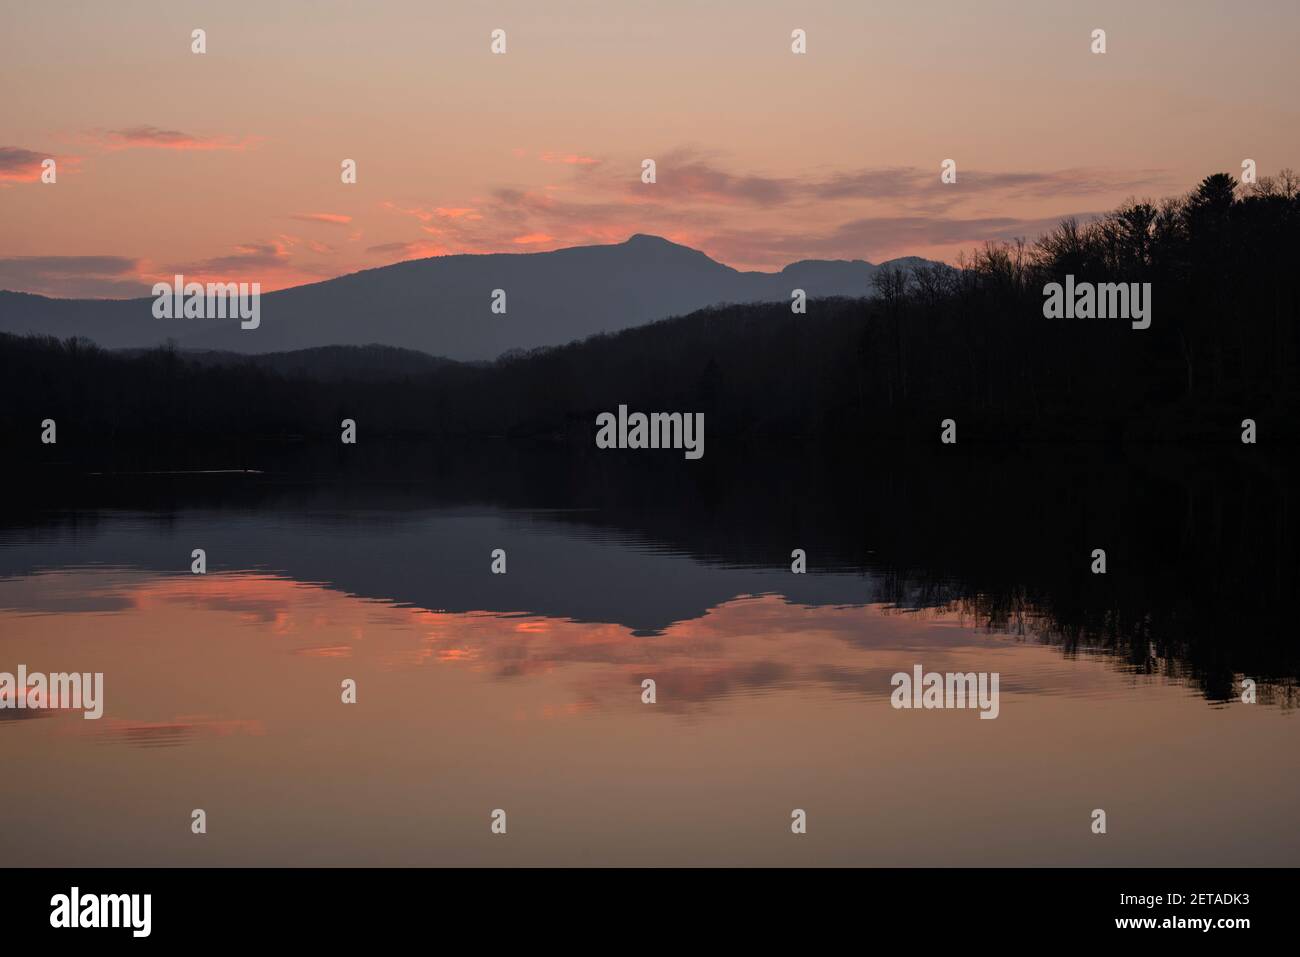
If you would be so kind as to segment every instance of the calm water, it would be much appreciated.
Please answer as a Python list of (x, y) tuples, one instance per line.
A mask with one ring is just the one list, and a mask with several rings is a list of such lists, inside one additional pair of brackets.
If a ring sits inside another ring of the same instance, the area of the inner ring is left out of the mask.
[[(1155, 467), (1048, 459), (967, 463), (938, 476), (932, 462), (805, 464), (789, 472), (726, 464), (684, 483), (628, 464), (547, 484), (548, 461), (512, 460), (507, 471), (428, 475), (117, 476), (32, 495), (0, 524), (0, 671), (104, 671), (105, 716), (0, 711), (0, 858), (10, 865), (363, 864), (1295, 865), (1300, 862), (1300, 726), (1295, 715), (1294, 540), (1278, 479), (1228, 465)], [(999, 672), (1000, 717), (981, 721), (976, 710), (893, 710), (889, 676), (918, 664), (931, 671)], [(1105, 541), (1111, 564), (1105, 578), (1088, 574), (1090, 548)], [(1238, 680), (1249, 673), (1260, 681), (1260, 703), (1240, 703)], [(190, 551), (207, 549), (209, 574), (190, 575)], [(789, 572), (793, 547), (808, 550), (809, 574)], [(207, 810), (208, 834), (190, 834), (190, 809)], [(508, 811), (508, 835), (489, 833), (492, 809)], [(808, 811), (808, 834), (790, 834), (791, 809)], [(507, 550), (508, 574), (490, 574), (491, 549)], [(1108, 834), (1090, 833), (1091, 809), (1107, 810)], [(344, 678), (357, 680), (358, 704), (339, 702)], [(657, 703), (641, 703), (642, 679), (657, 681)]]

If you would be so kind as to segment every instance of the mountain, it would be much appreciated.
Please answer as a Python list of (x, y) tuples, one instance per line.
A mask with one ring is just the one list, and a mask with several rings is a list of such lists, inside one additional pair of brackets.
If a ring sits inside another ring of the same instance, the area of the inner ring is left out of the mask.
[[(802, 287), (810, 298), (872, 296), (871, 278), (887, 264), (910, 270), (927, 261), (911, 257), (880, 265), (859, 261), (799, 261), (775, 273), (737, 271), (698, 251), (658, 237), (638, 234), (619, 244), (576, 247), (540, 253), (443, 256), (404, 262), (262, 295), (259, 328), (243, 330), (235, 320), (155, 319), (152, 298), (128, 300), (66, 300), (0, 290), (0, 332), (86, 337), (107, 348), (148, 348), (173, 338), (180, 348), (256, 354), (337, 345), (380, 344), (461, 360), (488, 360), (506, 351), (559, 344), (603, 332), (613, 332), (720, 303), (789, 301), (793, 289)], [(506, 291), (506, 314), (494, 314), (490, 307), (495, 289)]]

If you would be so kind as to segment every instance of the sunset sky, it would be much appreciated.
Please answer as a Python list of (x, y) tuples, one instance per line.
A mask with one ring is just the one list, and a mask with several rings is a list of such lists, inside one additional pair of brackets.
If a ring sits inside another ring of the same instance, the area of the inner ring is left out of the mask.
[[(989, 238), (1035, 237), (1061, 216), (1102, 211), (1126, 199), (1181, 194), (1211, 171), (1239, 172), (1243, 158), (1256, 159), (1261, 177), (1300, 163), (1299, 5), (1293, 0), (1241, 3), (1171, 0), (1078, 3), (861, 0), (794, 2), (531, 0), (524, 2), (63, 2), (6, 4), (0, 17), (0, 287), (59, 296), (120, 297), (147, 294), (152, 281), (173, 275), (257, 281), (270, 290), (418, 257), (456, 253), (539, 251), (654, 232), (739, 268), (772, 270), (806, 258), (884, 259), (911, 254), (949, 260)], [(940, 163), (956, 159), (958, 183), (940, 184)], [(656, 159), (658, 183), (640, 183), (642, 159)], [(44, 158), (58, 161), (57, 184), (39, 182)], [(358, 163), (357, 185), (339, 182), (345, 157)], [(1107, 54), (1088, 50), (1095, 27), (1107, 30)], [(207, 31), (207, 54), (191, 54), (191, 30)], [(791, 54), (794, 28), (807, 31), (808, 54)], [(490, 53), (490, 33), (507, 31), (508, 53)]]

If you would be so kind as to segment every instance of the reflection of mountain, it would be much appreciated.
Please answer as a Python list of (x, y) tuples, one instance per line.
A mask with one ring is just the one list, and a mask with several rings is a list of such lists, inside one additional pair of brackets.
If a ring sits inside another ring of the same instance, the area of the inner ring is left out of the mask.
[[(324, 583), (355, 595), (451, 612), (488, 611), (525, 613), (586, 622), (616, 622), (651, 636), (676, 621), (698, 618), (707, 609), (738, 595), (777, 592), (806, 604), (862, 604), (873, 600), (875, 580), (852, 573), (794, 576), (770, 568), (702, 566), (691, 557), (634, 535), (603, 533), (593, 535), (555, 515), (505, 512), (491, 507), (437, 509), (429, 502), (392, 502), (381, 489), (374, 510), (321, 511), (309, 504), (303, 512), (281, 501), (273, 512), (186, 510), (144, 534), (138, 525), (106, 514), (89, 526), (40, 529), (36, 541), (21, 548), (0, 550), (0, 575), (26, 575), (39, 568), (61, 568), (89, 564), (124, 565), (158, 571), (188, 571), (188, 552), (167, 544), (177, 536), (207, 550), (210, 571), (255, 568), (285, 574), (299, 581)], [(489, 552), (498, 546), (507, 550), (509, 572), (502, 577), (488, 574)], [(46, 611), (113, 610), (113, 596), (103, 608), (90, 601), (72, 609), (61, 595)]]
[[(597, 333), (615, 331), (722, 302), (789, 301), (793, 288), (803, 288), (809, 297), (873, 296), (872, 279), (883, 266), (861, 261), (808, 261), (796, 263), (777, 273), (742, 272), (712, 260), (704, 254), (657, 237), (638, 235), (621, 244), (579, 247), (542, 253), (443, 256), (400, 263), (262, 295), (260, 328), (244, 331), (235, 322), (155, 319), (151, 300), (64, 300), (0, 291), (0, 332), (86, 337), (107, 348), (149, 347), (173, 337), (183, 348), (258, 353), (332, 345), (377, 344), (402, 347), (460, 360), (489, 360), (508, 350), (559, 344)], [(506, 291), (506, 315), (492, 314), (490, 307), (494, 289)], [(926, 261), (909, 258), (892, 262), (905, 269)], [(230, 277), (251, 283), (257, 276)]]
[[(576, 460), (562, 448), (527, 452), (517, 447), (420, 447), (408, 454), (376, 445), (366, 459), (339, 467), (332, 449), (318, 460), (297, 462), (302, 480), (271, 459), (265, 476), (103, 479), (71, 487), (49, 486), (19, 492), (23, 512), (0, 517), (0, 545), (2, 575), (100, 563), (186, 573), (191, 548), (206, 547), (210, 570), (265, 569), (370, 598), (453, 612), (485, 610), (624, 625), (651, 640), (674, 621), (692, 619), (738, 595), (774, 592), (810, 606), (884, 601), (907, 607), (960, 605), (980, 624), (1050, 640), (1071, 654), (1089, 647), (1108, 651), (1131, 671), (1185, 676), (1212, 698), (1228, 697), (1241, 673), (1265, 682), (1267, 697), (1292, 695), (1300, 661), (1290, 635), (1294, 583), (1300, 570), (1296, 510), (1286, 503), (1295, 475), (1260, 464), (1177, 456), (1131, 464), (1102, 453), (935, 458), (894, 448), (860, 459), (807, 448), (741, 458), (707, 457), (699, 470), (615, 453), (594, 453)], [(499, 546), (509, 553), (508, 575), (489, 574), (489, 552)], [(788, 557), (794, 547), (807, 549), (810, 574), (792, 575)], [(1090, 553), (1099, 546), (1108, 550), (1108, 575), (1089, 574)], [(67, 512), (70, 500), (88, 510)]]

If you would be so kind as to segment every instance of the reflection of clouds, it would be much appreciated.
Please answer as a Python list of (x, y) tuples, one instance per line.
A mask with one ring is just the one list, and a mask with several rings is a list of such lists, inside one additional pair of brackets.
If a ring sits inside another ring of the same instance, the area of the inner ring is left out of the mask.
[(639, 701), (640, 682), (649, 676), (657, 682), (658, 708), (670, 712), (694, 711), (731, 697), (793, 691), (832, 692), (888, 697), (892, 674), (920, 660), (942, 670), (996, 670), (986, 666), (991, 644), (965, 628), (952, 626), (955, 616), (939, 612), (912, 613), (872, 606), (802, 606), (772, 595), (738, 597), (713, 608), (698, 618), (677, 622), (655, 637), (636, 637), (624, 626), (487, 614), (449, 615), (424, 634), (425, 653), (405, 663), (462, 663), (501, 679), (519, 679), (562, 670), (583, 707), (622, 707)]
[(298, 649), (292, 652), (295, 655), (306, 657), (333, 658), (349, 658), (353, 655), (351, 645), (333, 645)]
[(169, 722), (147, 722), (105, 718), (103, 727), (96, 729), (105, 739), (141, 748), (175, 747), (188, 743), (197, 737), (206, 736), (226, 737), (241, 734), (261, 736), (265, 734), (265, 729), (259, 720), (222, 719), (196, 716), (192, 717), (181, 717)]
[(138, 572), (109, 568), (71, 569), (38, 572), (27, 576), (0, 579), (0, 610), (29, 614), (62, 614), (72, 612), (115, 612), (130, 609), (133, 605), (128, 592), (140, 582)]
[(291, 580), (275, 576), (238, 573), (211, 573), (203, 576), (189, 575), (156, 578), (130, 584), (128, 592), (135, 607), (145, 611), (156, 605), (179, 604), (209, 610), (237, 613), (250, 622), (270, 624), (280, 630), (286, 630), (292, 608), (300, 604), (296, 592), (301, 588), (305, 594), (317, 592), (317, 586), (303, 585)]
[[(981, 620), (962, 607), (911, 611), (885, 605), (801, 605), (777, 594), (739, 595), (651, 636), (639, 636), (625, 625), (484, 610), (452, 613), (358, 598), (320, 585), (266, 574), (226, 573), (145, 577), (115, 569), (32, 575), (20, 584), (0, 581), (0, 601), (11, 607), (20, 597), (44, 610), (58, 608), (63, 600), (80, 598), (85, 607), (126, 609), (124, 613), (162, 616), (146, 623), (150, 632), (166, 636), (166, 628), (196, 630), (201, 640), (222, 641), (229, 626), (202, 622), (195, 612), (229, 616), (262, 647), (303, 660), (349, 660), (357, 670), (457, 669), (466, 679), (495, 683), (487, 692), (510, 697), (538, 687), (569, 700), (567, 704), (537, 702), (522, 709), (532, 717), (558, 717), (594, 709), (623, 710), (640, 707), (640, 681), (653, 677), (657, 686), (656, 710), (674, 715), (706, 711), (732, 699), (779, 694), (887, 699), (892, 675), (920, 663), (927, 671), (999, 671), (1002, 694), (1099, 695), (1126, 693), (1135, 683), (1073, 667), (1016, 639), (980, 634)], [(260, 733), (260, 726), (208, 718), (157, 722), (115, 722), (100, 730), (109, 737), (141, 747), (175, 746), (202, 734)]]
[[(678, 711), (730, 696), (742, 694), (756, 694), (794, 688), (799, 682), (797, 669), (792, 665), (769, 660), (679, 666), (656, 669), (652, 676), (656, 682), (657, 707), (661, 706), (670, 711)], [(634, 679), (635, 686), (639, 689), (641, 680)]]
[(183, 723), (164, 723), (158, 722), (132, 723), (117, 721), (101, 732), (107, 738), (136, 747), (151, 748), (179, 746), (188, 742), (194, 735), (194, 726)]

